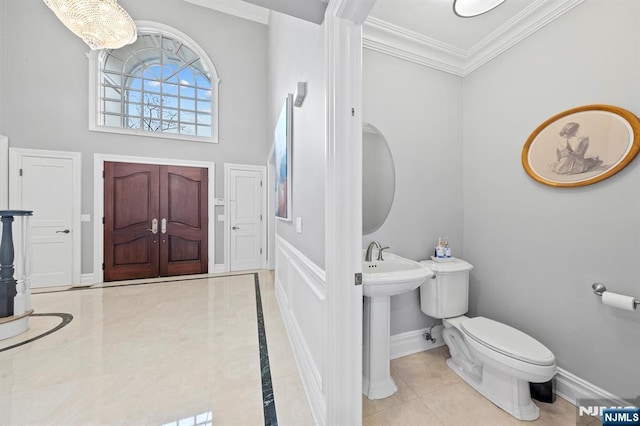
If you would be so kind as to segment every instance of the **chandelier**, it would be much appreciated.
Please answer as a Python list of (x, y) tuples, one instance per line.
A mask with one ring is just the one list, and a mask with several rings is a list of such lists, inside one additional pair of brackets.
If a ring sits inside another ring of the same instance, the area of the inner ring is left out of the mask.
[(50, 8), (64, 25), (83, 40), (93, 50), (108, 48), (115, 49), (134, 42), (137, 37), (137, 30), (134, 22), (125, 10), (114, 0), (42, 0)]

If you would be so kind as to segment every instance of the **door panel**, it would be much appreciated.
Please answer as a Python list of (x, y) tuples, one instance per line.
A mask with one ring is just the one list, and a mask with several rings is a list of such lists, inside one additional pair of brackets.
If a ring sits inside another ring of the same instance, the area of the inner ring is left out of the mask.
[(166, 276), (203, 273), (208, 272), (208, 170), (203, 168), (171, 166), (161, 166), (160, 180), (161, 208), (161, 217), (166, 220), (166, 232), (161, 232), (161, 275)]
[(23, 169), (21, 203), (19, 208), (35, 211), (31, 221), (32, 238), (31, 287), (35, 288), (73, 284), (73, 242), (72, 233), (78, 231), (73, 229), (73, 160), (69, 158), (53, 158), (24, 156), (22, 160), (21, 168)]
[(229, 170), (230, 187), (229, 201), (230, 207), (230, 271), (257, 269), (261, 268), (261, 248), (262, 244), (261, 227), (262, 173), (257, 170), (246, 170), (233, 169)]
[(155, 277), (159, 276), (159, 252), (158, 235), (153, 233), (153, 219), (159, 220), (159, 167), (154, 165), (105, 162), (105, 213), (104, 258), (104, 281)]
[[(207, 273), (208, 267), (208, 169), (201, 168), (105, 162), (105, 281), (202, 273)], [(154, 234), (154, 218), (157, 224)]]

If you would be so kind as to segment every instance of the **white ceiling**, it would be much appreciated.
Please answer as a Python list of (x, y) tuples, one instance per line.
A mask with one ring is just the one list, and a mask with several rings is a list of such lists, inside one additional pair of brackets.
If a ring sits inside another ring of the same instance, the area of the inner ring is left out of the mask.
[(273, 10), (319, 24), (323, 21), (326, 8), (329, 0), (248, 0), (244, 1), (240, 0), (183, 0), (188, 2), (261, 23), (268, 24), (269, 10)]
[(509, 0), (486, 14), (471, 18), (460, 18), (454, 14), (452, 8), (453, 0), (378, 0), (364, 25), (363, 34), (363, 44), (366, 48), (457, 75), (463, 76), (467, 75), (575, 7), (580, 5), (584, 0)]
[(530, 0), (508, 0), (488, 13), (472, 18), (461, 18), (453, 13), (453, 0), (378, 0), (369, 17), (381, 20), (436, 40), (459, 49), (469, 50), (476, 44), (515, 16), (533, 2)]
[[(488, 13), (472, 18), (460, 18), (453, 13), (453, 0), (378, 0), (363, 27), (363, 47), (457, 75), (465, 76), (581, 3), (585, 0), (508, 0)], [(185, 1), (263, 23), (268, 24), (269, 10), (274, 10), (316, 23), (322, 23), (328, 0), (183, 0)]]

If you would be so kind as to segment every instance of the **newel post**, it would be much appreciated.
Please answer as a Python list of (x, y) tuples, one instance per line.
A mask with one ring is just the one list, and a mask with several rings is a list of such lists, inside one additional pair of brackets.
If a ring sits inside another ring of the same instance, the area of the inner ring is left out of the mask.
[[(15, 216), (31, 216), (33, 211), (15, 210), (0, 210), (0, 220), (2, 224), (2, 238), (0, 242), (0, 318), (9, 317), (14, 315), (14, 298), (17, 293), (17, 282), (14, 276), (15, 270), (14, 263), (15, 255), (12, 226)], [(24, 311), (24, 307), (21, 307), (20, 311)]]

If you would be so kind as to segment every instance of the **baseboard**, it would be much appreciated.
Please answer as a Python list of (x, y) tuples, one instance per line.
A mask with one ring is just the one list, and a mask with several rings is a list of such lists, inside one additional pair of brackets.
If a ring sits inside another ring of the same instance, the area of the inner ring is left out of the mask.
[(80, 286), (85, 286), (89, 284), (94, 284), (96, 283), (95, 279), (95, 275), (92, 273), (88, 273), (86, 274), (81, 274), (80, 281)]
[(215, 264), (213, 273), (222, 273), (226, 272), (225, 264)]
[(432, 336), (436, 339), (435, 343), (428, 341), (424, 338), (424, 334), (429, 331), (429, 328), (420, 329), (394, 335), (390, 336), (390, 359), (394, 359), (442, 346), (445, 344), (442, 338), (443, 325), (438, 325), (431, 330)]
[(578, 401), (583, 399), (598, 400), (604, 400), (611, 401), (620, 406), (631, 406), (630, 403), (615, 395), (561, 368), (557, 368), (556, 387), (555, 392), (556, 394), (576, 406)]

